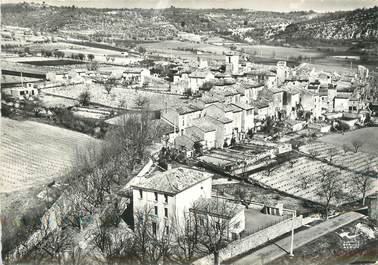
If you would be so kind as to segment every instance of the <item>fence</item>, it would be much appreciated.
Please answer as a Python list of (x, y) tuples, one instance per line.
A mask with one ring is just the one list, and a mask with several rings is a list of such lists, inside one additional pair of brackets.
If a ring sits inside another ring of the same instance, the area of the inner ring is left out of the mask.
[(278, 224), (284, 221), (292, 218), (292, 216), (286, 215), (287, 216), (282, 216), (282, 217), (276, 220), (269, 222), (265, 223), (265, 224), (255, 228), (256, 229), (245, 230), (242, 232), (242, 236), (241, 237), (243, 238), (256, 233), (260, 231)]

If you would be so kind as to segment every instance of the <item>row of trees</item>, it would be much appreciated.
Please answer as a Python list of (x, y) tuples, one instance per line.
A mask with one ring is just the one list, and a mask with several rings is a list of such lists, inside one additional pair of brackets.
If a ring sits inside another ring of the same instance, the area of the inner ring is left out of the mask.
[[(63, 58), (66, 56), (67, 58), (67, 56), (63, 51), (55, 50), (41, 50), (41, 52), (42, 56), (49, 57)], [(86, 55), (82, 53), (77, 53), (79, 54), (72, 53), (70, 57), (73, 59), (81, 60), (85, 60), (86, 58), (92, 62), (95, 57), (93, 54), (90, 54)]]
[(233, 210), (224, 200), (217, 200), (218, 212), (223, 215), (207, 215), (202, 212), (212, 212), (211, 204), (204, 207), (194, 202), (192, 210), (184, 215), (184, 220), (180, 221), (176, 216), (166, 220), (160, 224), (162, 227), (156, 226), (156, 219), (151, 208), (142, 209), (134, 214), (135, 223), (133, 233), (126, 234), (119, 231), (114, 233), (116, 226), (113, 218), (103, 219), (99, 225), (95, 234), (94, 247), (99, 252), (102, 259), (106, 260), (106, 264), (141, 264), (145, 265), (164, 264), (190, 264), (196, 259), (205, 255), (212, 254), (214, 258), (214, 264), (220, 264), (219, 256), (220, 250), (226, 246), (230, 241), (229, 233), (230, 227), (234, 225), (227, 217)]

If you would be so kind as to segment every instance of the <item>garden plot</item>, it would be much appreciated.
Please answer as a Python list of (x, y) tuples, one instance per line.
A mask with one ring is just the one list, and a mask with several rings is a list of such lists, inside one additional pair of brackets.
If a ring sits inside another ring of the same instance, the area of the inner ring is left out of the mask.
[(149, 99), (151, 110), (163, 109), (170, 106), (178, 105), (183, 102), (180, 96), (160, 93), (149, 91), (145, 91), (133, 89), (129, 89), (118, 86), (113, 88), (109, 95), (105, 90), (104, 85), (100, 84), (92, 84), (90, 85), (80, 84), (78, 85), (74, 85), (51, 88), (44, 90), (46, 92), (53, 95), (68, 97), (74, 99), (78, 99), (79, 95), (85, 91), (89, 91), (91, 96), (91, 102), (111, 107), (117, 108), (122, 107), (120, 108), (134, 109), (137, 107), (135, 103), (138, 97), (145, 97)]
[(90, 144), (99, 145), (100, 141), (81, 133), (31, 121), (18, 121), (5, 118), (1, 118), (1, 123), (0, 172), (0, 192), (8, 192), (16, 190), (21, 190), (48, 182), (55, 178), (67, 174), (75, 161), (77, 157), (77, 151), (83, 149)]
[[(330, 172), (332, 171), (337, 173), (337, 177), (343, 193), (345, 195), (349, 194), (349, 196), (344, 196), (341, 198), (331, 200), (331, 204), (337, 205), (358, 199), (362, 194), (354, 191), (353, 180), (356, 176), (353, 172), (335, 167), (323, 162), (305, 157), (299, 157), (281, 164), (272, 169), (266, 170), (250, 175), (249, 178), (271, 188), (281, 191), (294, 196), (320, 203), (325, 203), (324, 199), (318, 195), (319, 190), (321, 186), (321, 181), (323, 172)], [(312, 179), (306, 184), (304, 183), (303, 179)]]

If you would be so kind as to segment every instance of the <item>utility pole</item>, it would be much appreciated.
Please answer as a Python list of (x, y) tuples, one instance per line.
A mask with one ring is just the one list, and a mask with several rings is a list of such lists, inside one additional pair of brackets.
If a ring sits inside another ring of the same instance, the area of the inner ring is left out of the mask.
[(293, 211), (292, 216), (292, 221), (291, 236), (290, 255), (289, 253), (290, 257), (293, 257), (294, 256), (293, 252), (294, 236), (294, 223), (296, 215), (296, 213), (297, 212)]
[(23, 89), (23, 79), (22, 70), (21, 73), (21, 86)]

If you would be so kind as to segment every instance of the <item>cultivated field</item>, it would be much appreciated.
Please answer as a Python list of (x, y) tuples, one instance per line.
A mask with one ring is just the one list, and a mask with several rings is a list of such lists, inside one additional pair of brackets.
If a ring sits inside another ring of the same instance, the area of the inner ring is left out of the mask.
[(171, 106), (179, 104), (183, 101), (180, 96), (174, 95), (170, 95), (146, 91), (131, 89), (127, 89), (119, 86), (113, 88), (110, 94), (107, 94), (103, 85), (99, 84), (92, 84), (88, 86), (86, 85), (75, 85), (64, 87), (65, 86), (47, 89), (43, 91), (51, 94), (63, 96), (72, 98), (77, 99), (81, 93), (87, 90), (91, 93), (91, 102), (96, 103), (102, 104), (111, 107), (121, 107), (131, 109), (136, 108), (135, 102), (138, 97), (147, 97), (150, 102), (150, 108), (154, 110), (158, 109), (162, 109), (167, 106)]
[(211, 53), (221, 54), (230, 50), (228, 47), (209, 44), (203, 43), (197, 43), (186, 41), (168, 40), (170, 41), (163, 41), (159, 42), (147, 43), (140, 44), (140, 46), (145, 47), (147, 51), (170, 52), (170, 50), (174, 50), (191, 49), (198, 50)]
[(20, 61), (20, 63), (31, 64), (29, 65), (46, 66), (56, 66), (67, 65), (71, 65), (84, 64), (84, 62), (83, 61), (79, 61), (73, 60), (66, 59), (62, 60), (47, 60), (25, 61)]
[[(269, 187), (286, 193), (292, 195), (319, 203), (323, 203), (325, 202), (324, 198), (318, 195), (320, 185), (323, 171), (328, 172), (337, 172), (337, 175), (344, 194), (349, 196), (331, 200), (331, 204), (338, 205), (361, 198), (361, 194), (354, 192), (354, 184), (353, 179), (356, 179), (356, 174), (351, 171), (342, 169), (317, 160), (305, 157), (301, 157), (299, 158), (291, 159), (292, 164), (288, 161), (276, 167), (270, 172), (267, 170), (250, 175), (249, 178)], [(302, 182), (304, 179), (312, 179), (307, 183)], [(375, 180), (374, 186), (377, 187), (377, 180)]]
[(99, 144), (100, 141), (80, 133), (52, 126), (31, 121), (18, 121), (5, 118), (1, 118), (1, 125), (0, 170), (1, 174), (0, 179), (0, 192), (8, 192), (16, 190), (20, 190), (45, 183), (68, 172), (76, 158), (77, 151), (83, 149), (89, 144)]
[(292, 47), (268, 46), (270, 45), (252, 45), (237, 43), (234, 44), (240, 49), (242, 48), (248, 53), (255, 54), (258, 56), (273, 58), (286, 60), (290, 57), (296, 57), (300, 56), (305, 57), (320, 57), (324, 54), (320, 52), (313, 49), (298, 48)]
[(343, 150), (340, 146), (329, 144), (322, 142), (314, 142), (300, 147), (299, 150), (303, 152), (308, 154), (315, 155), (317, 158), (326, 160), (335, 165), (347, 168), (352, 171), (357, 172), (365, 172), (368, 170), (373, 170), (378, 172), (378, 156), (377, 156), (362, 152), (354, 152), (353, 148), (350, 143), (347, 150)]
[(346, 133), (342, 135), (338, 134), (333, 134), (325, 136), (320, 138), (320, 140), (327, 143), (334, 144), (339, 146), (343, 146), (345, 144), (351, 146), (351, 142), (355, 140), (362, 140), (363, 144), (360, 151), (373, 154), (378, 155), (378, 127), (371, 127), (369, 128), (365, 128), (352, 131)]

